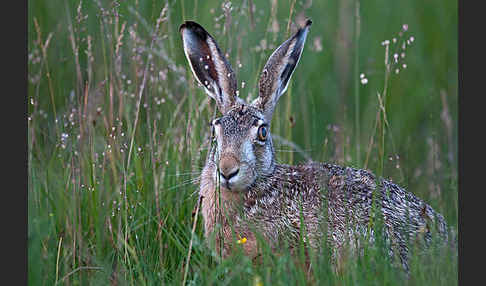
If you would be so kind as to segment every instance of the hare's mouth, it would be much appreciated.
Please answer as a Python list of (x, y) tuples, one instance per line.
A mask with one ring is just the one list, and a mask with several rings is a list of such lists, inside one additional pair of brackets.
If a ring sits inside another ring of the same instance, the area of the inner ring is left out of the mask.
[(245, 181), (237, 177), (235, 177), (230, 179), (220, 178), (220, 186), (228, 190), (229, 191), (240, 191), (246, 189), (247, 185)]
[(229, 183), (231, 182), (227, 181), (223, 184), (222, 185), (224, 188), (225, 189), (229, 191), (239, 191), (241, 190), (241, 186), (238, 185), (234, 183)]

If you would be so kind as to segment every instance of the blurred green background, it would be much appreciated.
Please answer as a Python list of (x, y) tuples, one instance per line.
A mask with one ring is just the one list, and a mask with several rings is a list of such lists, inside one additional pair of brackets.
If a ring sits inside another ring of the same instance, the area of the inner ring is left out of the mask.
[[(281, 97), (272, 122), (278, 162), (303, 163), (306, 158), (366, 169), (392, 180), (423, 199), (442, 214), (453, 228), (457, 228), (457, 131), (458, 71), (457, 67), (458, 25), (457, 1), (293, 1), (100, 1), (53, 1), (28, 1), (28, 74), (29, 246), (28, 263), (29, 284), (103, 284), (107, 282), (126, 284), (178, 283), (183, 280), (193, 219), (191, 215), (197, 197), (198, 175), (203, 166), (209, 140), (208, 122), (215, 115), (215, 105), (196, 84), (184, 57), (178, 27), (185, 20), (197, 21), (214, 36), (237, 74), (240, 98), (256, 97), (258, 76), (270, 53), (294, 32), (299, 18), (311, 18), (313, 22), (303, 54), (286, 94)], [(216, 265), (204, 245), (200, 217), (195, 233), (194, 252), (186, 278), (196, 285), (227, 281), (249, 285), (257, 273), (266, 281), (285, 281), (289, 277), (275, 276), (250, 267), (221, 279), (234, 266), (225, 263)], [(457, 283), (457, 262), (444, 265), (439, 263), (416, 269), (416, 282)], [(357, 265), (356, 271), (324, 281), (367, 284)], [(383, 274), (377, 277), (385, 284), (394, 282), (390, 277)], [(383, 100), (385, 115), (379, 107), (379, 99)]]

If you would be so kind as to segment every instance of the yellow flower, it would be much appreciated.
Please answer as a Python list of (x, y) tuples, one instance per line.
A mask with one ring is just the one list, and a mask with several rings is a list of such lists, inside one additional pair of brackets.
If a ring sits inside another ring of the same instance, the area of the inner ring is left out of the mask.
[(260, 276), (256, 275), (258, 276), (254, 276), (253, 282), (253, 286), (263, 286), (263, 283)]
[(242, 238), (238, 240), (237, 239), (237, 244), (243, 244), (247, 242), (247, 238), (245, 237)]

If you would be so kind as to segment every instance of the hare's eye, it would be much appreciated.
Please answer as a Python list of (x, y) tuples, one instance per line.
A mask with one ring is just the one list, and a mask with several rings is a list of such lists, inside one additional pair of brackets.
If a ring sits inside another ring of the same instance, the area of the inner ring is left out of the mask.
[(265, 141), (267, 137), (267, 129), (265, 125), (261, 125), (258, 130), (257, 135), (258, 135), (258, 139), (261, 141)]

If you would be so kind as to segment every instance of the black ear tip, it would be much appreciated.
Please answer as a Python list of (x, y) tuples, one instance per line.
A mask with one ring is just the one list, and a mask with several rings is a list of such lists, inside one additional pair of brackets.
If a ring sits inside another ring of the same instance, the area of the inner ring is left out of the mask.
[(202, 26), (197, 23), (193, 21), (185, 21), (184, 23), (180, 25), (179, 30), (180, 31), (187, 28), (188, 29), (193, 29), (202, 28)]
[(180, 25), (179, 30), (180, 33), (182, 33), (183, 29), (185, 29), (187, 27), (187, 23), (185, 21), (184, 23)]
[(311, 19), (307, 19), (305, 26), (306, 27), (307, 27), (311, 26), (312, 22), (312, 20)]
[(199, 24), (193, 21), (185, 21), (179, 28), (179, 32), (182, 33), (184, 29), (186, 29), (190, 31), (194, 34), (203, 39), (206, 39), (206, 35), (208, 35), (208, 32)]

